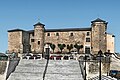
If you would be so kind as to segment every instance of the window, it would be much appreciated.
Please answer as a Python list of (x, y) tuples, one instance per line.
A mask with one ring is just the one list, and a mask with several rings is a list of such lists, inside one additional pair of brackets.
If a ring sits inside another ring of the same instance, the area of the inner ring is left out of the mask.
[(90, 47), (85, 47), (85, 52), (86, 54), (90, 54)]
[(71, 33), (70, 36), (73, 36), (73, 33)]
[(34, 42), (34, 39), (31, 39), (31, 42)]
[(86, 42), (90, 42), (90, 38), (86, 38)]
[(89, 34), (91, 33), (87, 32), (87, 36), (91, 35)]
[(38, 45), (40, 45), (40, 41), (38, 41)]
[(47, 33), (47, 36), (50, 36), (50, 33)]
[(34, 36), (34, 33), (32, 33), (32, 36)]
[(59, 33), (56, 33), (56, 36), (59, 36)]

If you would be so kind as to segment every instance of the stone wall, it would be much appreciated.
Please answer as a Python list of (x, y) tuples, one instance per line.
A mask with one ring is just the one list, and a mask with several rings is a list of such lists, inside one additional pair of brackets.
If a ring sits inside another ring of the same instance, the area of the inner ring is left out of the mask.
[(32, 46), (34, 48), (35, 52), (39, 53), (43, 53), (44, 47), (44, 26), (42, 25), (36, 25), (34, 29), (34, 42)]
[(111, 34), (107, 34), (107, 52), (109, 49), (111, 53), (114, 53), (115, 52), (114, 47), (114, 36)]
[(5, 72), (7, 66), (7, 62), (5, 61), (0, 61), (0, 75), (3, 75)]
[(14, 71), (20, 60), (19, 58), (16, 58), (12, 60), (9, 60), (9, 63), (6, 76), (6, 79), (9, 77), (12, 72), (14, 72)]
[(23, 51), (20, 50), (20, 54), (21, 52), (25, 52), (25, 53), (29, 51), (30, 50), (30, 46), (29, 42), (30, 44), (29, 39), (30, 41), (29, 33), (24, 31), (23, 33), (22, 31), (22, 41), (23, 47)]
[(9, 32), (8, 35), (8, 49), (10, 53), (14, 52), (18, 52), (20, 48), (22, 51), (22, 46), (23, 48), (22, 43), (22, 31), (15, 31), (13, 32)]
[(7, 69), (8, 65), (8, 61), (0, 61), (0, 80), (6, 80)]
[(21, 53), (26, 52), (27, 48), (29, 50), (30, 45), (29, 44), (29, 33), (25, 31), (12, 31), (14, 32), (9, 32), (8, 35), (8, 50), (10, 53), (15, 52), (20, 52)]
[[(87, 74), (87, 78), (94, 77), (99, 75), (99, 66), (100, 68), (99, 63), (98, 61), (93, 61), (91, 62), (87, 62), (87, 68), (86, 66)], [(110, 63), (106, 62), (101, 62), (101, 74), (103, 75), (107, 75), (109, 73), (110, 67)]]
[(92, 49), (92, 53), (97, 54), (98, 51), (101, 50), (104, 52), (106, 52), (107, 45), (106, 42), (106, 33), (105, 35), (106, 29), (106, 25), (107, 27), (106, 23), (102, 22), (94, 22), (96, 23), (92, 23), (92, 39), (91, 43), (92, 47), (91, 45)]
[[(84, 46), (84, 48), (82, 50), (83, 52), (86, 44), (87, 45), (91, 45), (91, 42), (86, 42), (86, 37), (86, 36), (87, 32), (91, 32), (89, 31), (70, 31), (68, 32), (46, 32), (45, 35), (45, 43), (51, 43), (56, 45), (55, 52), (60, 51), (58, 47), (58, 44), (67, 44), (65, 45), (70, 44), (68, 45), (72, 44), (75, 45), (76, 43)], [(65, 49), (64, 48), (63, 52), (68, 52), (68, 50), (66, 46)], [(91, 38), (90, 34), (89, 36), (87, 36), (88, 37), (91, 39)], [(76, 48), (72, 49), (75, 50), (75, 49)], [(49, 33), (49, 37), (48, 35)]]

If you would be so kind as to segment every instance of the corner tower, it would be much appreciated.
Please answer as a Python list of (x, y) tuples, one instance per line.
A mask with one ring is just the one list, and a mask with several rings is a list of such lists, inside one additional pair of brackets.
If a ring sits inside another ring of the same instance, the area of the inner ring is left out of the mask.
[(36, 48), (34, 48), (36, 53), (43, 53), (44, 49), (44, 32), (45, 28), (44, 27), (45, 25), (39, 22), (35, 24), (34, 27), (34, 35), (35, 43), (34, 41), (35, 47)]
[(97, 54), (99, 50), (103, 50), (101, 51), (106, 52), (107, 45), (106, 38), (106, 32), (107, 26), (107, 22), (99, 18), (95, 19), (97, 20), (91, 21), (92, 25), (91, 23), (92, 30), (91, 34), (92, 33), (91, 37), (92, 43), (91, 41), (91, 45), (92, 51), (91, 49), (92, 53), (93, 54)]

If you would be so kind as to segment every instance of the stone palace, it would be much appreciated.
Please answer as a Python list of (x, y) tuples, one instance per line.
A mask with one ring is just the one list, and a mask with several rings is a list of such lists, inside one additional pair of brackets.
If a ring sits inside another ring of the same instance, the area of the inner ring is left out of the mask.
[[(107, 33), (107, 24), (109, 23), (99, 18), (98, 18), (95, 20), (91, 21), (91, 26), (87, 28), (75, 28), (57, 29), (46, 29), (44, 24), (43, 24), (39, 22), (34, 25), (34, 29), (32, 30), (27, 31), (27, 30), (18, 29), (8, 30), (8, 50), (10, 53), (14, 52), (23, 53), (30, 52), (43, 53), (45, 52), (45, 48), (50, 48), (49, 43), (51, 43), (55, 45), (55, 52), (59, 52), (60, 50), (58, 46), (56, 45), (61, 44), (69, 45), (72, 44), (74, 45), (77, 44), (83, 45), (83, 47), (80, 51), (84, 53), (88, 53), (97, 54), (99, 50), (102, 50), (103, 52), (107, 52), (109, 49), (111, 53), (114, 53), (114, 37), (116, 37), (112, 34)], [(68, 52), (68, 50), (66, 46), (63, 50), (63, 52)], [(76, 49), (74, 48), (70, 51), (75, 51)], [(52, 51), (51, 48), (50, 51)]]

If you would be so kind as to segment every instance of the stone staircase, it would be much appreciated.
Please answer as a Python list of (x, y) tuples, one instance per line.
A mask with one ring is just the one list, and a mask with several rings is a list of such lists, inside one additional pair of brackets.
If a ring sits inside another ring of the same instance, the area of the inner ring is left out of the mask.
[[(78, 80), (83, 80), (79, 65), (78, 61), (76, 60), (49, 60), (47, 68), (46, 66), (47, 60), (20, 60), (20, 61), (14, 72), (9, 76), (8, 80)], [(46, 71), (45, 76), (44, 74), (45, 69), (46, 67)], [(43, 75), (44, 75), (44, 79), (43, 79)]]
[(81, 73), (79, 64), (77, 60), (59, 60), (53, 61), (55, 60), (50, 60), (48, 66), (47, 71), (45, 76), (45, 80), (83, 80), (82, 75)]
[(43, 74), (45, 67), (46, 64), (46, 60), (20, 60), (20, 61), (14, 72), (9, 76), (8, 80), (42, 80)]

